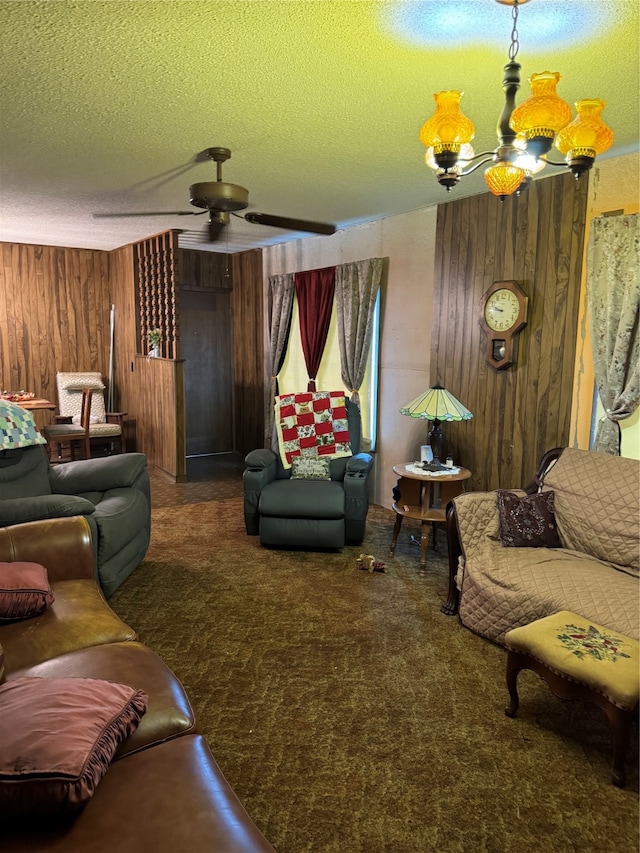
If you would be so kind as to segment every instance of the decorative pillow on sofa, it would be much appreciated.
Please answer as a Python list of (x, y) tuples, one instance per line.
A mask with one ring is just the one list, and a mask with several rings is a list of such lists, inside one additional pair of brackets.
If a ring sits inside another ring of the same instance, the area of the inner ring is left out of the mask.
[(331, 480), (330, 474), (329, 459), (320, 457), (293, 456), (291, 460), (292, 471), (291, 478), (296, 479)]
[(500, 539), (504, 547), (537, 547), (560, 548), (562, 544), (557, 530), (554, 511), (554, 491), (522, 496), (505, 490), (498, 490), (497, 498), (500, 526)]
[(78, 809), (89, 800), (106, 771), (118, 747), (137, 727), (147, 708), (148, 695), (125, 684), (86, 678), (35, 678), (23, 677), (3, 684), (0, 689), (0, 814), (10, 818), (59, 814)]
[(0, 451), (26, 447), (39, 444), (46, 444), (46, 440), (36, 427), (35, 421), (31, 413), (12, 402), (5, 400), (0, 400)]
[(15, 561), (13, 562), (0, 562), (0, 621), (15, 620), (33, 617), (41, 614), (55, 600), (49, 583), (47, 569), (39, 563)]

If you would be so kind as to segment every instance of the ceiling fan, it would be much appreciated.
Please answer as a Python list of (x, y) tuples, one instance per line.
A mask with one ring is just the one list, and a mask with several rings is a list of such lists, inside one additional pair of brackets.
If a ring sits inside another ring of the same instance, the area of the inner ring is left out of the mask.
[(204, 152), (209, 159), (217, 163), (217, 175), (215, 181), (193, 183), (189, 189), (191, 205), (203, 209), (199, 211), (169, 211), (93, 214), (94, 218), (172, 215), (201, 215), (208, 212), (209, 216), (208, 222), (209, 242), (216, 241), (230, 222), (231, 215), (241, 218), (250, 223), (324, 235), (335, 234), (336, 226), (332, 224), (291, 218), (257, 212), (235, 213), (248, 207), (249, 203), (249, 194), (246, 188), (222, 180), (222, 164), (231, 157), (231, 151), (223, 147), (211, 147)]

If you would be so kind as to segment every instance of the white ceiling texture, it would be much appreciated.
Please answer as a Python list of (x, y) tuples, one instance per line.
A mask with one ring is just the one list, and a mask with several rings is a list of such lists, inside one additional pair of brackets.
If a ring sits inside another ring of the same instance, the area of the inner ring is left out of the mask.
[[(172, 211), (189, 211), (189, 185), (215, 179), (216, 167), (202, 152), (215, 145), (231, 149), (232, 157), (223, 167), (223, 179), (247, 188), (250, 210), (333, 223), (343, 228), (486, 190), (481, 171), (461, 181), (448, 197), (426, 165), (417, 132), (433, 110), (433, 94), (444, 89), (463, 89), (462, 109), (476, 123), (475, 151), (496, 148), (495, 126), (503, 104), (502, 77), (511, 35), (512, 9), (493, 0), (422, 0), (418, 2), (372, 2), (365, 0), (42, 0), (0, 0), (0, 241), (109, 250), (171, 228), (183, 229), (180, 245), (213, 251), (235, 252), (305, 236), (300, 233), (256, 225), (234, 216), (218, 242), (207, 242), (206, 216), (175, 216)], [(571, 104), (583, 97), (601, 97), (608, 103), (602, 116), (615, 132), (614, 146), (605, 156), (614, 156), (638, 149), (638, 57), (640, 4), (634, 0), (532, 0), (520, 6), (518, 27), (523, 80), (519, 102), (530, 93), (526, 80), (534, 71), (557, 70), (562, 76), (557, 92)], [(162, 215), (97, 218), (96, 214), (166, 212)]]

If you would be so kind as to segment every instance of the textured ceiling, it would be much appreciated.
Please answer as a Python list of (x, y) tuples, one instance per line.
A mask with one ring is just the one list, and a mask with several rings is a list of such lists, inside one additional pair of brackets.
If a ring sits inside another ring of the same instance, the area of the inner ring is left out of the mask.
[[(501, 80), (511, 33), (511, 10), (490, 0), (427, 0), (409, 4), (345, 0), (153, 0), (137, 2), (0, 1), (0, 60), (3, 82), (0, 98), (0, 237), (2, 241), (110, 249), (170, 228), (185, 229), (180, 244), (217, 251), (238, 251), (302, 236), (233, 219), (224, 239), (214, 244), (204, 242), (205, 218), (172, 216), (96, 219), (94, 213), (189, 210), (189, 184), (215, 179), (215, 166), (200, 154), (212, 145), (231, 148), (233, 158), (223, 167), (223, 179), (248, 188), (250, 210), (337, 223), (342, 228), (485, 190), (481, 172), (463, 180), (448, 197), (426, 166), (417, 131), (433, 110), (433, 93), (446, 88), (463, 89), (463, 109), (476, 125), (475, 151), (496, 147), (495, 126), (502, 104)], [(560, 70), (559, 92), (570, 104), (581, 97), (601, 97), (608, 103), (603, 117), (615, 132), (615, 146), (605, 157), (637, 150), (639, 137), (638, 90), (639, 2), (534, 0), (520, 9), (519, 30), (523, 82), (533, 71)]]

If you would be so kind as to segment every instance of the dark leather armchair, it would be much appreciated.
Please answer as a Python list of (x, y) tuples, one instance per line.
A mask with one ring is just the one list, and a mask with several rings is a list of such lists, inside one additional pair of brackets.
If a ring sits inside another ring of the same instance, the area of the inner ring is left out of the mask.
[(248, 535), (259, 535), (261, 544), (276, 547), (311, 548), (341, 548), (346, 544), (359, 544), (363, 540), (369, 501), (370, 472), (373, 466), (373, 457), (367, 453), (360, 453), (361, 433), (360, 411), (356, 405), (347, 400), (347, 415), (353, 456), (330, 460), (330, 480), (291, 479), (291, 469), (285, 469), (277, 453), (268, 449), (253, 450), (246, 457), (245, 462), (247, 466), (243, 475), (245, 524)]

